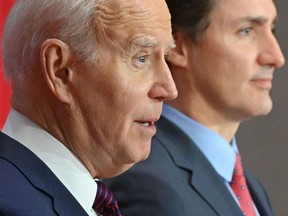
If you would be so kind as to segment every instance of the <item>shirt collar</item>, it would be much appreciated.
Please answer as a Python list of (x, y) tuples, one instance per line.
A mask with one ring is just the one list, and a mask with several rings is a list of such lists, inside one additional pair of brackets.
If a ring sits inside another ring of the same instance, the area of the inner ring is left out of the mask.
[(12, 109), (9, 114), (3, 129), (2, 132), (13, 138), (28, 148), (44, 162), (72, 194), (89, 215), (96, 195), (97, 186), (90, 173), (71, 151), (51, 135), (20, 113), (13, 109)]
[(209, 161), (219, 175), (224, 178), (227, 182), (231, 182), (236, 158), (235, 152), (238, 152), (235, 136), (232, 140), (231, 145), (221, 136), (208, 128), (204, 126), (172, 107), (164, 103), (162, 115), (176, 125), (188, 135), (194, 142), (197, 146), (203, 153)]

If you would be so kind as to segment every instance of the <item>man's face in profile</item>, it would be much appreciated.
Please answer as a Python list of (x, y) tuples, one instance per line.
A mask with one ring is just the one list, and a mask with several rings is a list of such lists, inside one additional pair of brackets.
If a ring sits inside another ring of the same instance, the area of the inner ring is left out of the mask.
[(218, 118), (236, 122), (240, 122), (248, 118), (269, 113), (272, 107), (272, 102), (269, 94), (272, 87), (273, 72), (275, 68), (281, 67), (284, 63), (284, 58), (273, 33), (274, 26), (277, 15), (275, 6), (272, 0), (250, 0), (246, 1), (228, 0), (220, 0), (211, 13), (210, 18), (210, 25), (204, 33), (202, 39), (198, 45), (191, 43), (190, 52), (190, 64), (191, 78), (195, 87), (196, 97), (200, 95), (213, 114)]
[(171, 32), (170, 15), (164, 0), (128, 1), (121, 0), (106, 4), (97, 11), (101, 16), (99, 21), (103, 27), (103, 35), (99, 37), (100, 60), (92, 64), (82, 63), (77, 66), (79, 71), (79, 82), (77, 86), (79, 94), (76, 99), (81, 106), (81, 112), (91, 141), (90, 146), (86, 146), (89, 151), (89, 156), (94, 160), (120, 165), (124, 165), (128, 168), (135, 163), (146, 158), (150, 151), (152, 136), (157, 132), (154, 124), (160, 117), (162, 109), (163, 100), (174, 99), (177, 93), (174, 83), (164, 57), (174, 44)]

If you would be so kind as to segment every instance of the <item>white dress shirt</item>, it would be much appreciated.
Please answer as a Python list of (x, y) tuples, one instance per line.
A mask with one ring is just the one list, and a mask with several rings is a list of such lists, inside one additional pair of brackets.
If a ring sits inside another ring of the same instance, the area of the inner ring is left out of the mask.
[(3, 129), (2, 132), (16, 140), (28, 148), (46, 164), (77, 200), (89, 216), (96, 216), (96, 214), (92, 207), (96, 195), (97, 185), (89, 172), (77, 157), (61, 143), (51, 135), (20, 113), (13, 109), (12, 109), (9, 114)]

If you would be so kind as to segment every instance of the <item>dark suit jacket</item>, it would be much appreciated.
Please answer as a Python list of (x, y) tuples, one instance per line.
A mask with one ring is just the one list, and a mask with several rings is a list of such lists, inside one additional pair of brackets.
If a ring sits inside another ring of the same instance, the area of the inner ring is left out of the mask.
[(78, 202), (47, 166), (32, 152), (21, 144), (0, 132), (0, 216), (83, 216), (87, 216), (87, 214)]
[[(163, 117), (157, 123), (157, 132), (153, 140), (151, 153), (148, 159), (135, 165), (132, 169), (117, 177), (109, 180), (105, 180), (118, 200), (121, 211), (124, 216), (217, 216), (243, 216), (237, 204), (223, 181), (203, 154), (190, 138), (183, 133), (179, 128)], [(250, 192), (261, 216), (269, 216), (273, 215), (269, 201), (266, 193), (259, 181), (246, 172), (246, 176)]]

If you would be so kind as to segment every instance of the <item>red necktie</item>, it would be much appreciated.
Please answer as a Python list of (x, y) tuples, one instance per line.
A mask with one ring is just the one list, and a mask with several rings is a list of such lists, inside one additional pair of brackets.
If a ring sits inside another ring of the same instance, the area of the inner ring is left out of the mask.
[(117, 201), (114, 198), (112, 193), (107, 187), (105, 184), (99, 181), (96, 181), (97, 185), (97, 192), (95, 200), (93, 205), (93, 209), (99, 213), (104, 216), (121, 216)]
[(236, 162), (234, 171), (231, 183), (230, 184), (231, 187), (239, 202), (242, 211), (245, 216), (256, 216), (254, 208), (254, 204), (250, 195), (243, 172), (243, 166), (242, 168), (241, 158), (239, 154), (237, 154), (236, 157)]

